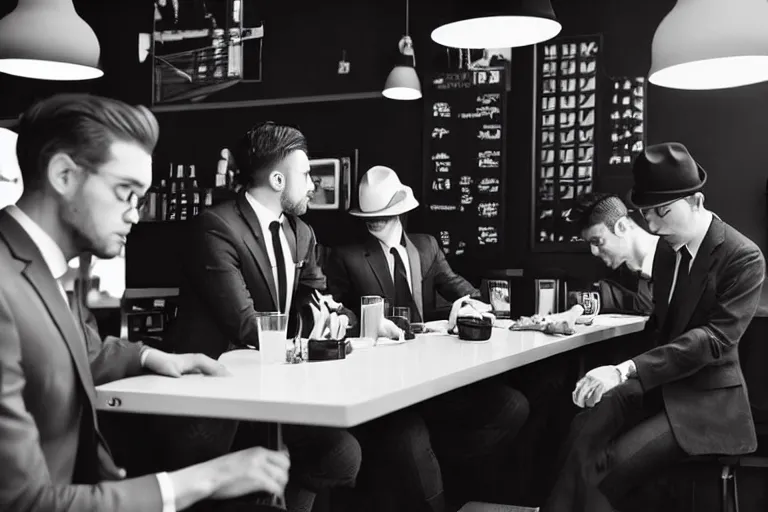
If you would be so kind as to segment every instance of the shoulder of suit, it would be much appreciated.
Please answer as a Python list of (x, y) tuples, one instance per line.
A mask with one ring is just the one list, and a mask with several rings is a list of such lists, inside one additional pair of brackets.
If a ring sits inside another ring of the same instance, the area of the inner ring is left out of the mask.
[(407, 236), (415, 245), (428, 246), (438, 242), (436, 240), (432, 235), (428, 234), (420, 233), (406, 233)]
[(761, 252), (758, 246), (751, 239), (729, 224), (721, 220), (720, 221), (724, 227), (725, 237), (725, 243), (733, 252), (740, 253)]

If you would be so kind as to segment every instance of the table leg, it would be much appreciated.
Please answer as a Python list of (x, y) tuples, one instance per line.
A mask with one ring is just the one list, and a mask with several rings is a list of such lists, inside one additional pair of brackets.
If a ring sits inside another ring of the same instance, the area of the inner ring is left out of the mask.
[[(282, 425), (279, 423), (270, 423), (268, 427), (268, 435), (267, 448), (273, 450), (279, 451), (285, 449), (282, 433)], [(273, 507), (280, 510), (287, 510), (284, 493), (280, 495), (272, 495), (269, 504)]]

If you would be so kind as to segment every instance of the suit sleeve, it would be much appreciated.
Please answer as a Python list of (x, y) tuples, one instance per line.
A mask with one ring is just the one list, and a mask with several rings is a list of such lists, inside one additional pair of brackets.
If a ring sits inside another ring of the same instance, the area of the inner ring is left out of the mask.
[(617, 281), (610, 279), (601, 280), (598, 284), (601, 303), (600, 311), (604, 313), (615, 313), (645, 315), (650, 315), (653, 310), (653, 299), (650, 286), (646, 281), (637, 278), (633, 289)]
[[(207, 307), (219, 328), (232, 343), (239, 346), (249, 345), (258, 348), (258, 340), (255, 307), (240, 268), (241, 264), (236, 245), (235, 236), (224, 220), (210, 210), (200, 215), (192, 226), (185, 271), (187, 280), (197, 296)], [(216, 358), (220, 353), (206, 352), (210, 356)]]
[(39, 442), (39, 433), (34, 419), (26, 407), (24, 393), (26, 383), (19, 334), (2, 290), (0, 290), (0, 468), (0, 510), (12, 512), (86, 512), (108, 510), (118, 512), (162, 511), (162, 502), (157, 478), (153, 475), (133, 479), (102, 483), (95, 485), (70, 485), (53, 483)]
[(716, 284), (716, 301), (705, 324), (687, 331), (665, 344), (650, 350), (634, 358), (639, 380), (646, 391), (670, 382), (690, 376), (704, 367), (716, 363), (726, 354), (734, 350), (756, 311), (765, 274), (765, 261), (759, 249), (753, 247), (749, 249), (736, 251), (723, 268), (723, 271)]
[(462, 277), (453, 272), (435, 238), (429, 235), (430, 250), (434, 255), (434, 260), (428, 274), (434, 275), (435, 288), (445, 300), (454, 301), (466, 295), (469, 295), (474, 298), (481, 299), (481, 292)]
[[(81, 302), (78, 309), (80, 323), (83, 328), (87, 347), (89, 361), (94, 382), (96, 386), (117, 380), (137, 375), (142, 372), (140, 357), (143, 344), (139, 342), (132, 342), (109, 336), (102, 340), (98, 330), (96, 319), (91, 310)], [(76, 295), (74, 300), (81, 299)]]

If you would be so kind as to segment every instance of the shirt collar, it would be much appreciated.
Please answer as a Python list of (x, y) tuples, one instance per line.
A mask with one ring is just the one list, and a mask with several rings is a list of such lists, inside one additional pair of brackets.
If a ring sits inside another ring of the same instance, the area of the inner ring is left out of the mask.
[(15, 205), (8, 205), (5, 210), (17, 221), (32, 240), (37, 247), (41, 254), (53, 277), (58, 280), (65, 275), (68, 269), (66, 258), (57, 243), (37, 224), (25, 213)]
[(256, 215), (262, 229), (262, 232), (266, 234), (269, 230), (270, 224), (274, 221), (281, 223), (284, 217), (282, 213), (277, 217), (273, 212), (258, 201), (248, 192), (246, 190), (245, 195), (246, 199)]
[(654, 236), (652, 246), (649, 246), (649, 250), (644, 257), (641, 266), (641, 272), (644, 277), (648, 278), (652, 278), (654, 260), (659, 240), (659, 236)]

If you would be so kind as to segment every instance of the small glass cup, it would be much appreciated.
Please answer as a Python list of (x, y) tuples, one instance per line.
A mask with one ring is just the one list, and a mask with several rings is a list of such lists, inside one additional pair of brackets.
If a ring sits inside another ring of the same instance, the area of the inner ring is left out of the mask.
[(259, 351), (261, 356), (260, 360), (261, 364), (277, 364), (284, 363), (286, 359), (288, 317), (287, 313), (272, 312), (257, 312), (257, 331), (259, 342)]
[(379, 296), (362, 296), (361, 301), (360, 330), (360, 337), (372, 340), (374, 344), (376, 343), (382, 318), (384, 317), (384, 299)]

